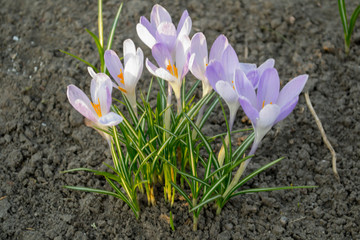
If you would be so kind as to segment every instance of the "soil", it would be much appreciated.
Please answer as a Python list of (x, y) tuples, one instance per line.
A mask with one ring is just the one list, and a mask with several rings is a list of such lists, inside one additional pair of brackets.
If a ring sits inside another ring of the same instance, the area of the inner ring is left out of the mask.
[[(336, 1), (236, 0), (209, 0), (205, 2), (194, 0), (159, 1), (171, 14), (176, 23), (185, 8), (193, 19), (193, 32), (204, 31), (209, 47), (219, 34), (224, 33), (239, 55), (240, 61), (260, 64), (268, 58), (274, 58), (283, 84), (297, 75), (305, 73), (310, 75), (306, 88), (330, 141), (337, 153), (340, 182), (335, 179), (331, 167), (331, 156), (323, 141), (302, 95), (293, 113), (269, 132), (250, 165), (247, 173), (281, 156), (286, 158), (249, 182), (246, 187), (261, 187), (299, 185), (318, 185), (316, 189), (280, 191), (240, 196), (233, 199), (225, 206), (220, 216), (216, 216), (214, 209), (210, 206), (203, 210), (199, 220), (198, 231), (192, 232), (192, 218), (184, 202), (178, 199), (172, 208), (163, 200), (161, 188), (157, 193), (157, 205), (148, 208), (145, 197), (139, 198), (142, 210), (139, 221), (123, 202), (112, 197), (63, 189), (64, 185), (85, 186), (110, 190), (103, 178), (86, 173), (62, 174), (61, 171), (77, 167), (86, 167), (105, 170), (103, 162), (112, 162), (106, 142), (92, 129), (84, 125), (82, 116), (71, 107), (66, 96), (66, 86), (73, 83), (88, 92), (90, 80), (84, 64), (58, 51), (62, 49), (80, 56), (95, 64), (99, 64), (96, 47), (85, 28), (97, 33), (97, 1), (84, 0), (78, 1), (2, 0), (0, 12), (0, 45), (1, 53), (0, 86), (0, 239), (189, 239), (360, 239), (360, 180), (359, 176), (360, 158), (360, 22), (356, 23), (349, 56), (344, 55), (343, 32)], [(141, 15), (149, 16), (154, 1), (133, 0), (125, 2), (112, 48), (121, 54), (123, 40), (131, 37), (137, 46), (141, 46), (147, 57), (151, 53), (137, 36), (135, 26)], [(104, 2), (104, 33), (108, 33), (120, 2), (109, 0)], [(204, 129), (210, 133), (224, 131), (224, 120), (217, 117), (221, 110), (217, 108)], [(145, 90), (151, 77), (146, 69), (137, 87)], [(239, 110), (234, 129), (246, 127), (240, 120), (245, 115)], [(168, 220), (170, 210), (174, 216), (175, 231), (171, 230)], [(348, 15), (355, 9), (356, 1), (347, 1)], [(234, 143), (241, 135), (233, 135)]]

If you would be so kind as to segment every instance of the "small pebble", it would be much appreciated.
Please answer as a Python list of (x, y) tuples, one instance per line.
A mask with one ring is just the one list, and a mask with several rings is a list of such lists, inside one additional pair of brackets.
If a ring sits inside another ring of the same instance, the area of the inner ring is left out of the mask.
[(13, 36), (13, 40), (15, 41), (19, 41), (19, 37), (17, 36)]
[(284, 216), (283, 215), (280, 219), (280, 224), (281, 222), (282, 226), (285, 226), (288, 222), (288, 218)]

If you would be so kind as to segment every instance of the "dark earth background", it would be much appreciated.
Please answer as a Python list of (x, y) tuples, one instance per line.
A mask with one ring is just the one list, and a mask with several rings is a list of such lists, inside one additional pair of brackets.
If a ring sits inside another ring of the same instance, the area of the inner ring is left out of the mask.
[[(170, 13), (177, 24), (183, 10), (187, 9), (193, 21), (193, 32), (204, 31), (209, 47), (219, 34), (225, 34), (243, 62), (261, 63), (268, 58), (274, 58), (283, 84), (299, 74), (307, 73), (310, 77), (306, 88), (327, 134), (337, 153), (340, 182), (336, 181), (331, 170), (331, 156), (323, 141), (302, 94), (298, 105), (292, 114), (268, 133), (247, 172), (282, 156), (286, 158), (248, 183), (246, 187), (264, 187), (296, 185), (318, 185), (317, 189), (281, 191), (241, 196), (232, 199), (224, 208), (219, 217), (211, 206), (202, 211), (197, 232), (192, 231), (192, 218), (184, 201), (177, 198), (173, 208), (164, 202), (161, 187), (157, 193), (157, 207), (148, 207), (144, 196), (140, 196), (141, 216), (138, 222), (131, 211), (123, 202), (112, 197), (67, 190), (62, 185), (75, 185), (109, 189), (102, 178), (85, 173), (61, 174), (60, 171), (77, 167), (89, 167), (105, 171), (102, 161), (111, 162), (106, 142), (92, 129), (83, 125), (83, 117), (75, 111), (67, 101), (66, 86), (73, 83), (89, 93), (90, 78), (84, 64), (58, 51), (64, 49), (82, 57), (94, 64), (99, 64), (96, 47), (85, 28), (97, 33), (97, 1), (2, 0), (0, 11), (0, 90), (0, 239), (223, 239), (360, 239), (360, 189), (359, 185), (360, 127), (360, 21), (356, 24), (349, 57), (344, 54), (343, 33), (336, 1), (292, 1), (288, 0), (254, 1), (209, 0), (159, 1)], [(135, 26), (142, 14), (148, 17), (155, 1), (125, 1), (112, 48), (122, 55), (122, 42), (130, 37), (150, 57), (150, 51), (136, 35)], [(104, 34), (108, 33), (120, 2), (114, 0), (104, 1)], [(203, 130), (210, 135), (224, 131), (224, 120), (218, 107)], [(138, 85), (139, 89), (145, 90), (151, 77), (144, 67), (144, 73)], [(247, 127), (240, 120), (245, 115), (239, 110), (235, 129)], [(173, 213), (176, 232), (171, 230), (168, 221), (170, 209)], [(348, 16), (359, 1), (347, 1)], [(232, 137), (234, 142), (243, 135), (236, 134)], [(116, 90), (114, 97), (120, 97)]]

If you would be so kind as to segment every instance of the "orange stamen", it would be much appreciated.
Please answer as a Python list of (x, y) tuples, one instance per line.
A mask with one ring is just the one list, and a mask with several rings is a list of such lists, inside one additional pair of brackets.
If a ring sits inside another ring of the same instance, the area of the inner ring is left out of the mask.
[(170, 60), (168, 61), (169, 63), (166, 68), (170, 73), (172, 75), (176, 77), (177, 79), (178, 77), (178, 71), (175, 65), (170, 66), (172, 65), (171, 64)]
[(119, 86), (118, 85), (118, 89), (123, 92), (126, 93), (128, 92), (123, 88), (122, 88)]
[(98, 100), (98, 104), (95, 104), (91, 102), (92, 105), (94, 109), (98, 116), (99, 117), (103, 116), (102, 115), (101, 110), (99, 97)]
[(123, 85), (124, 83), (124, 78), (123, 73), (121, 68), (120, 70), (120, 74), (116, 76), (121, 79), (120, 81)]
[(265, 99), (262, 104), (262, 108), (264, 108), (265, 103)]

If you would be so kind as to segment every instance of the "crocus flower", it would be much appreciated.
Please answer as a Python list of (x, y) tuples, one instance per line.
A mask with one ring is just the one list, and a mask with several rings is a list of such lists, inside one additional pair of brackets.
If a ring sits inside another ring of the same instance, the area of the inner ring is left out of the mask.
[(239, 63), (239, 68), (245, 73), (247, 78), (251, 81), (252, 84), (255, 89), (258, 87), (259, 81), (261, 77), (265, 70), (269, 68), (273, 68), (275, 63), (274, 59), (268, 59), (262, 64), (258, 67), (257, 68), (256, 64), (243, 63)]
[(168, 81), (174, 91), (174, 92), (179, 104), (180, 96), (180, 92), (182, 81), (188, 71), (188, 63), (190, 55), (190, 40), (187, 35), (183, 35), (177, 39), (176, 43), (175, 54), (175, 58), (173, 58), (167, 47), (165, 43), (159, 43), (155, 44), (152, 48), (152, 54), (157, 63), (159, 67), (155, 66), (149, 59), (146, 59), (146, 66), (150, 73), (158, 77)]
[(232, 45), (228, 45), (222, 52), (220, 48), (216, 54), (217, 55), (216, 59), (221, 59), (210, 62), (206, 69), (205, 75), (213, 89), (224, 99), (228, 106), (230, 110), (230, 122), (229, 120), (230, 130), (231, 130), (235, 119), (236, 113), (240, 105), (238, 99), (239, 97), (237, 92), (235, 89), (235, 72), (239, 65), (238, 57), (235, 51), (231, 46)]
[[(269, 68), (264, 71), (260, 79), (256, 94), (253, 84), (247, 77), (243, 71), (237, 70), (236, 74), (237, 78), (236, 83), (236, 89), (240, 96), (239, 101), (245, 113), (252, 122), (255, 133), (255, 138), (251, 149), (248, 155), (253, 155), (262, 139), (271, 128), (274, 125), (288, 116), (296, 106), (299, 96), (307, 81), (308, 75), (301, 75), (293, 79), (283, 87), (283, 88), (279, 93), (280, 86), (280, 82), (277, 70), (274, 68)], [(245, 170), (251, 159), (251, 157), (244, 162), (242, 162), (233, 179), (225, 191), (224, 196), (236, 185)]]
[[(111, 96), (112, 90), (112, 83), (110, 79), (106, 74), (102, 73), (97, 74), (91, 69), (93, 68), (88, 68), (90, 74), (93, 78), (91, 82), (90, 90), (91, 94), (91, 101), (84, 92), (74, 85), (69, 85), (67, 88), (67, 96), (70, 103), (76, 110), (86, 118), (86, 125), (94, 128), (107, 129), (107, 127), (115, 126), (120, 123), (124, 119), (116, 113), (110, 111), (112, 100)], [(100, 130), (99, 132), (102, 136), (109, 141), (110, 137)]]
[(150, 18), (150, 22), (143, 15), (140, 19), (140, 22), (137, 24), (136, 29), (139, 37), (149, 48), (153, 48), (156, 43), (163, 43), (168, 49), (174, 58), (174, 51), (176, 47), (176, 40), (179, 36), (186, 35), (188, 36), (191, 30), (192, 22), (187, 11), (185, 10), (182, 15), (177, 28), (175, 28), (170, 15), (165, 8), (158, 4), (155, 4), (152, 9)]
[(191, 56), (189, 60), (189, 69), (196, 78), (202, 81), (203, 91), (203, 96), (207, 95), (212, 89), (212, 88), (206, 76), (206, 69), (210, 61), (221, 60), (222, 54), (228, 45), (228, 40), (224, 35), (220, 35), (214, 42), (210, 51), (210, 57), (208, 57), (208, 52), (206, 39), (203, 33), (200, 32), (195, 34), (191, 40), (191, 46), (190, 53), (191, 51)]
[(136, 85), (142, 73), (143, 69), (143, 64), (144, 58), (142, 50), (139, 48), (135, 49), (135, 45), (131, 39), (124, 40), (123, 46), (124, 68), (117, 54), (112, 50), (107, 50), (104, 55), (105, 61), (106, 66), (116, 83), (115, 87), (124, 93), (136, 113), (136, 96), (135, 91)]
[(280, 82), (277, 70), (274, 68), (270, 68), (265, 70), (260, 79), (257, 91), (257, 94), (251, 82), (242, 71), (237, 71), (238, 81), (236, 81), (236, 88), (240, 96), (239, 101), (245, 113), (252, 122), (255, 132), (255, 136), (254, 145), (257, 145), (271, 128), (274, 125), (288, 116), (295, 107), (299, 99), (299, 95), (304, 87), (308, 78), (308, 75), (301, 75), (293, 79), (283, 87), (283, 88), (279, 93), (280, 86)]

